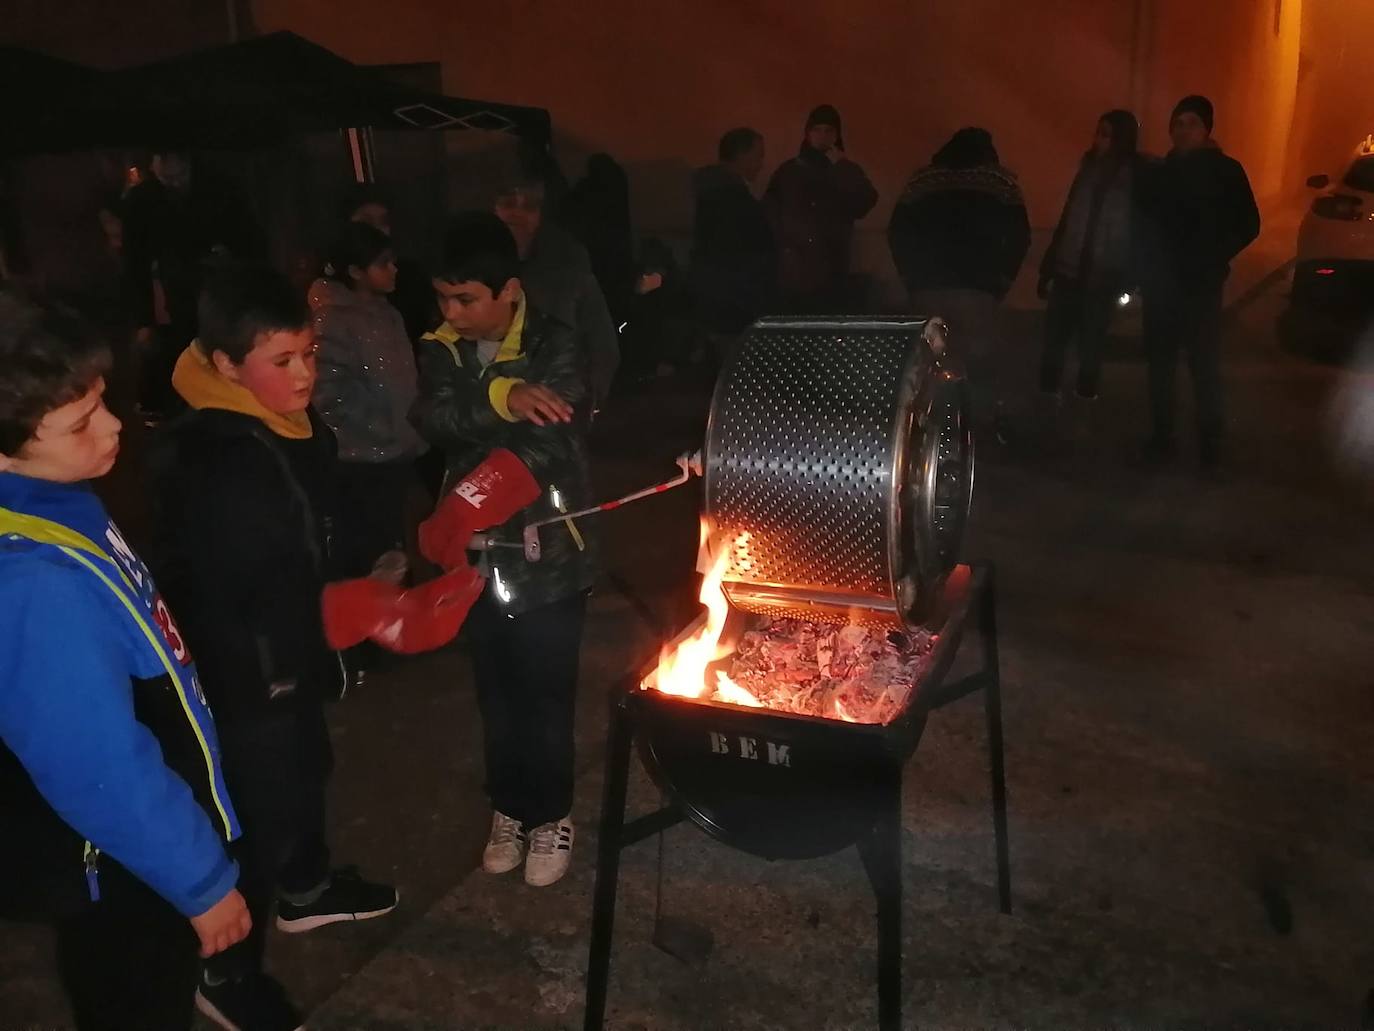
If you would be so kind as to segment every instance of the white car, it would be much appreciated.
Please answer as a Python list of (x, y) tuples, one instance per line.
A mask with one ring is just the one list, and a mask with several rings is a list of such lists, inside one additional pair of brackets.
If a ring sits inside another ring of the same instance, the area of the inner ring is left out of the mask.
[(1311, 318), (1324, 322), (1344, 316), (1361, 315), (1374, 311), (1374, 135), (1370, 135), (1357, 148), (1350, 165), (1334, 183), (1328, 175), (1315, 175), (1308, 179), (1308, 186), (1322, 191), (1302, 221), (1298, 241), (1292, 293), (1293, 313), (1302, 319)]

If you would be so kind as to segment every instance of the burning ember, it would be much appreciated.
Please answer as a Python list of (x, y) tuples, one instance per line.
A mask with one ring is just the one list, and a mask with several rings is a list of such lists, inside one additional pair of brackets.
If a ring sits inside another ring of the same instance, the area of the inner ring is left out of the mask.
[[(913, 687), (925, 671), (937, 637), (926, 633), (905, 636), (855, 625), (838, 626), (781, 618), (744, 634), (733, 654), (720, 641), (730, 609), (721, 586), (729, 556), (722, 548), (704, 576), (699, 598), (708, 611), (704, 627), (673, 649), (665, 647), (650, 686), (667, 694), (861, 723), (887, 723), (904, 708)], [(731, 545), (738, 552), (747, 551), (749, 534), (742, 534)], [(729, 658), (728, 671), (708, 668)]]
[(719, 672), (715, 700), (861, 723), (887, 723), (904, 708), (914, 685), (924, 673), (935, 643), (934, 635), (923, 633), (913, 635), (893, 634), (856, 625), (838, 626), (780, 618), (744, 635), (732, 660), (728, 676)]

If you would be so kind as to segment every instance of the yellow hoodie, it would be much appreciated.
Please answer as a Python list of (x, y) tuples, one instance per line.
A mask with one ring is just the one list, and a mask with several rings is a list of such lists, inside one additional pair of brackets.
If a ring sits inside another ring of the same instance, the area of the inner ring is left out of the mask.
[(271, 411), (261, 404), (248, 389), (227, 379), (217, 371), (210, 360), (201, 351), (194, 340), (181, 354), (173, 371), (172, 384), (177, 393), (195, 410), (210, 408), (225, 410), (251, 416), (263, 422), (274, 434), (289, 439), (308, 439), (313, 433), (308, 414), (304, 411), (284, 415)]

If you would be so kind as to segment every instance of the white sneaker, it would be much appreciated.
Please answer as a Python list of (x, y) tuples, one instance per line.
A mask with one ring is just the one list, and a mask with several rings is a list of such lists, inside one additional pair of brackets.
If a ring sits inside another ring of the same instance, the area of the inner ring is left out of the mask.
[(569, 816), (560, 820), (540, 825), (531, 832), (529, 850), (525, 864), (525, 880), (527, 884), (540, 887), (551, 885), (561, 879), (568, 869), (574, 837), (574, 826)]
[(484, 871), (494, 874), (506, 873), (518, 867), (524, 857), (526, 842), (526, 835), (520, 822), (496, 810), (493, 814), (491, 831), (488, 842), (484, 850), (482, 864)]

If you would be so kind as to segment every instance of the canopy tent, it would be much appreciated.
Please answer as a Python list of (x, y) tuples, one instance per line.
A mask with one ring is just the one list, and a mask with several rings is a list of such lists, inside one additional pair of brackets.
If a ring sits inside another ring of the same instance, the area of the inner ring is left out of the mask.
[(128, 69), (101, 71), (16, 48), (0, 48), (0, 156), (110, 147), (242, 148), (278, 142), (297, 134), (352, 127), (429, 130), (476, 129), (514, 134), (539, 151), (548, 147), (551, 129), (547, 110), (454, 97), (394, 84), (375, 71), (354, 64), (294, 34), (281, 32)]

